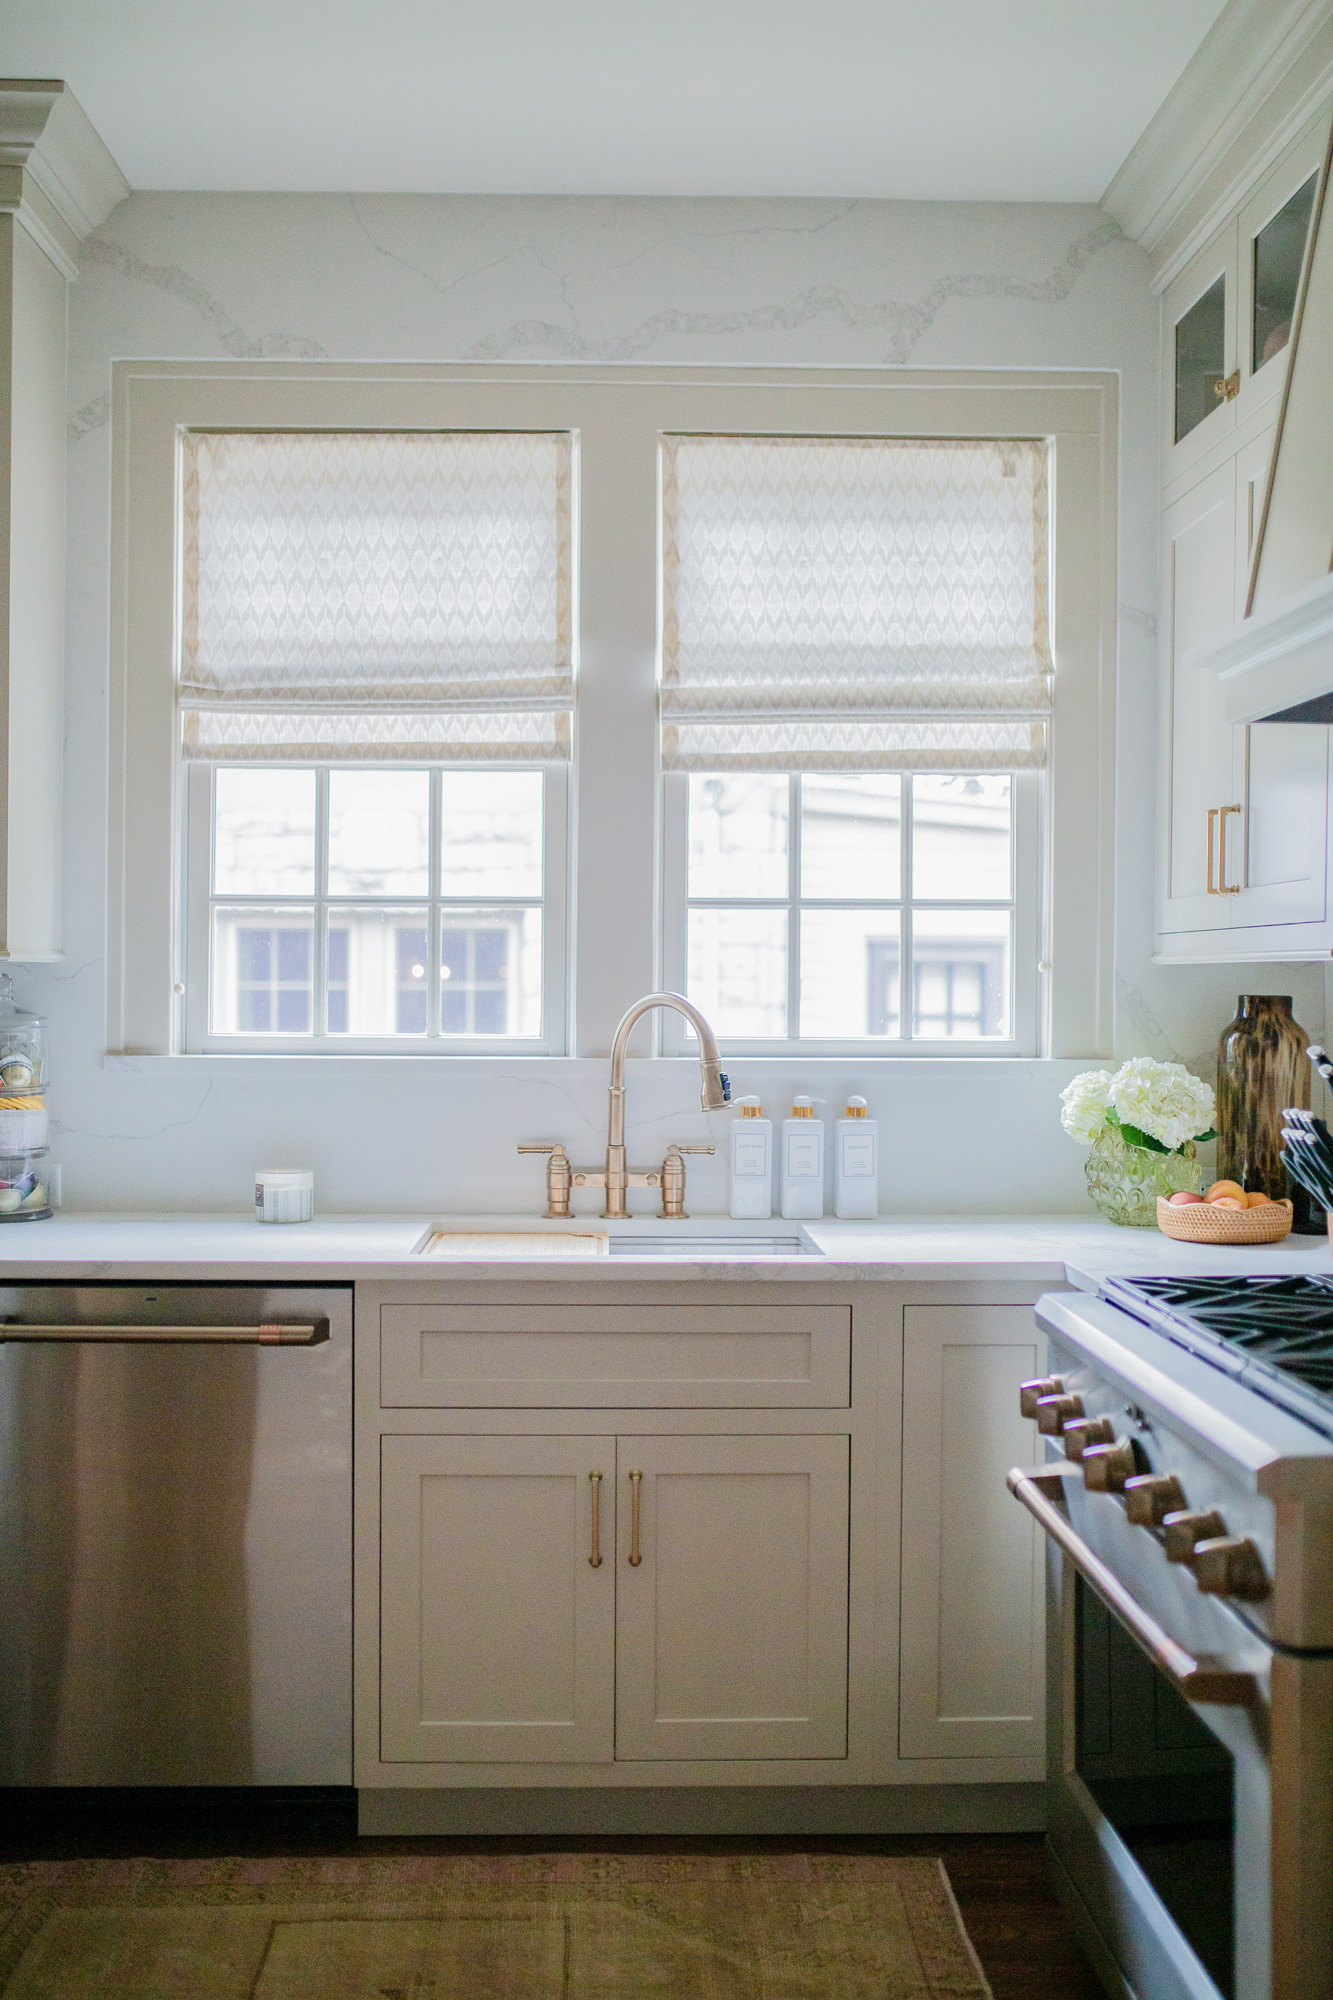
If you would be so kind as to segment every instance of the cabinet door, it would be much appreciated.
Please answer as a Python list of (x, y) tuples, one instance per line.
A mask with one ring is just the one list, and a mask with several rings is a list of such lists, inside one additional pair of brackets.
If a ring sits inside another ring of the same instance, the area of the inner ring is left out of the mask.
[(907, 1307), (904, 1346), (899, 1753), (904, 1758), (1042, 1756), (1044, 1745), (1044, 1607), (1041, 1553), (1036, 1525), (1005, 1491), (1006, 1471), (1037, 1462), (1036, 1424), (1018, 1415), (1019, 1383), (1040, 1373), (1044, 1344), (1028, 1306)]
[(1240, 388), (1236, 409), (1238, 426), (1281, 393), (1289, 350), (1289, 335), (1319, 170), (1328, 138), (1328, 110), (1324, 107), (1264, 175), (1239, 213), (1238, 308), (1238, 353)]
[[(1218, 677), (1212, 669), (1186, 664), (1191, 650), (1229, 628), (1233, 622), (1236, 549), (1234, 461), (1228, 461), (1167, 509), (1164, 518), (1163, 569), (1165, 640), (1169, 691), (1165, 878), (1160, 928), (1165, 933), (1229, 928), (1231, 898), (1218, 894), (1219, 820), (1208, 815), (1243, 802), (1233, 794), (1233, 726), (1226, 721)], [(1207, 889), (1211, 857), (1213, 894)]]
[(1234, 216), (1192, 260), (1164, 294), (1162, 319), (1163, 477), (1168, 486), (1188, 472), (1235, 429), (1238, 385), (1237, 284), (1238, 229)]
[[(386, 1437), (382, 1442), (381, 1688), (382, 1758), (391, 1761), (609, 1761), (613, 1755), (614, 1580), (614, 1441), (608, 1438)], [(605, 1557), (593, 1564), (593, 1494), (597, 1494)]]
[(1322, 725), (1261, 723), (1237, 730), (1238, 795), (1245, 807), (1237, 840), (1228, 835), (1229, 880), (1241, 882), (1241, 893), (1230, 897), (1232, 927), (1322, 923), (1325, 917), (1327, 861), (1328, 727)]
[[(618, 1574), (616, 1759), (840, 1758), (846, 1754), (849, 1443), (847, 1436), (625, 1437), (618, 1441), (617, 1569)], [(633, 1492), (638, 1487), (639, 1540), (635, 1547)]]

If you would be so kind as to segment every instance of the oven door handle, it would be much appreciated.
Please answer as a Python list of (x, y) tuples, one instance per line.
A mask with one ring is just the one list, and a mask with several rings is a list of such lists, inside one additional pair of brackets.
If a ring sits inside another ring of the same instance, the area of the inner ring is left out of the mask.
[(1255, 1674), (1223, 1656), (1195, 1656), (1179, 1644), (1144, 1610), (1111, 1570), (1080, 1537), (1054, 1498), (1063, 1494), (1063, 1471), (1026, 1471), (1014, 1467), (1007, 1476), (1007, 1487), (1069, 1559), (1177, 1690), (1192, 1703), (1245, 1707), (1259, 1701), (1259, 1685)]

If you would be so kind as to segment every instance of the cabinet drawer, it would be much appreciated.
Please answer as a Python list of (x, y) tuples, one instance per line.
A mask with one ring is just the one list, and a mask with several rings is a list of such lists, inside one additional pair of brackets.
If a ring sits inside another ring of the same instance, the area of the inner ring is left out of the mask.
[(381, 1402), (384, 1407), (767, 1408), (847, 1407), (850, 1400), (850, 1307), (616, 1306), (465, 1306), (385, 1306), (381, 1312)]

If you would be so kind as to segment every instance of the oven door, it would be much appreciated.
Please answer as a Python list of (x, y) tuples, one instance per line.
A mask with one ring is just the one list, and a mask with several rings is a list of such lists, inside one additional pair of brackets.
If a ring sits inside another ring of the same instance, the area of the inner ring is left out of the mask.
[[(1066, 1505), (1065, 1485), (1079, 1469), (1058, 1464), (1039, 1474), (1011, 1473), (1010, 1487), (1047, 1531), (1050, 1772), (1048, 1839), (1059, 1882), (1090, 1954), (1110, 1992), (1153, 2000), (1279, 2000), (1271, 1975), (1269, 1726), (1266, 1675), (1254, 1661), (1193, 1655), (1175, 1640), (1083, 1538)], [(1307, 1987), (1293, 1987), (1281, 2000), (1312, 2000)]]

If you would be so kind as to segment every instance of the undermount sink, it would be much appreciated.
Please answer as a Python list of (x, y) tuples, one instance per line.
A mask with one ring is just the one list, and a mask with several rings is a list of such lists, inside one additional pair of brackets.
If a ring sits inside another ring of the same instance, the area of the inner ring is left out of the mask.
[(465, 1228), (443, 1223), (432, 1226), (414, 1247), (414, 1255), (486, 1261), (493, 1259), (557, 1259), (599, 1257), (711, 1259), (741, 1260), (818, 1255), (823, 1254), (798, 1231), (750, 1235), (740, 1232), (610, 1231), (593, 1228), (582, 1230)]

